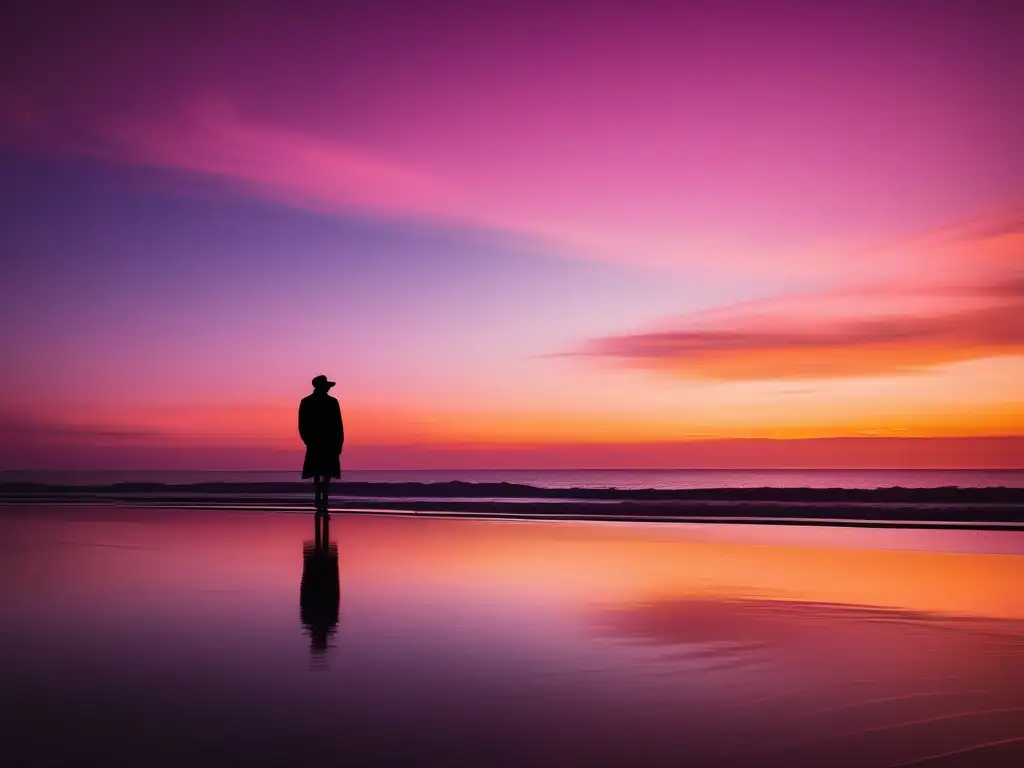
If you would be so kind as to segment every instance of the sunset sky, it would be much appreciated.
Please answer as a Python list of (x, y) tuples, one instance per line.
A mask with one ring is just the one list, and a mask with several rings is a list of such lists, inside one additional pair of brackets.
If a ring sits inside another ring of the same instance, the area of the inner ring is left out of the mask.
[(1024, 76), (1024, 3), (995, 0), (510, 2), (210, 3), (159, 13), (149, 3), (58, 3), (34, 0), (0, 23), (0, 360), (0, 468), (288, 468), (300, 466), (294, 411), (316, 373), (336, 379), (347, 431), (344, 467), (1020, 467), (1024, 453)]

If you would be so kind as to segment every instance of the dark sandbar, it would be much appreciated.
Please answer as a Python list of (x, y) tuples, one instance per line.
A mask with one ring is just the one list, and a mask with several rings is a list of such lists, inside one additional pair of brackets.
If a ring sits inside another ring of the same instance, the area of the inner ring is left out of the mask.
[[(675, 489), (549, 488), (509, 483), (476, 483), (452, 481), (432, 483), (394, 483), (336, 482), (332, 487), (332, 507), (346, 510), (393, 511), (543, 519), (755, 521), (759, 522), (864, 525), (893, 525), (977, 527), (1013, 527), (1024, 524), (1024, 488), (962, 488), (958, 487), (853, 489), (845, 488), (729, 488)], [(309, 483), (201, 483), (181, 485), (154, 483), (121, 483), (91, 486), (18, 482), (0, 484), (0, 503), (58, 502), (62, 503), (143, 502), (165, 506), (228, 506), (280, 511), (309, 509)]]

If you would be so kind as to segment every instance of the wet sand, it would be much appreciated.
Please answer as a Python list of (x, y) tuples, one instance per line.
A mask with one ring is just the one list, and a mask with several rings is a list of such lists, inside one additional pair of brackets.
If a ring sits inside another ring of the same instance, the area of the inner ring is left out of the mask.
[(1, 720), (4, 749), (16, 765), (665, 765), (1004, 766), (1024, 763), (1024, 533), (1009, 531), (907, 530), (709, 524), (562, 522), (335, 515), (326, 539), (316, 542), (311, 515), (36, 503), (0, 507), (0, 688), (5, 691)]
[[(858, 526), (947, 527), (952, 525), (977, 529), (1024, 528), (1024, 488), (1001, 487), (983, 488), (728, 488), (684, 489), (551, 488), (509, 483), (374, 483), (336, 482), (331, 491), (332, 511), (406, 512), (498, 518), (582, 520), (745, 522)], [(305, 511), (311, 507), (309, 483), (200, 483), (177, 485), (158, 483), (118, 483), (102, 486), (60, 485), (22, 482), (0, 484), (0, 504), (110, 504), (188, 508)]]

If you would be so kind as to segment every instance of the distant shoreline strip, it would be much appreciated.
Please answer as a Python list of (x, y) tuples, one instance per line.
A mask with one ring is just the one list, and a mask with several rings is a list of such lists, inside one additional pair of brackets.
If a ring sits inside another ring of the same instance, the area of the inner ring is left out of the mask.
[[(654, 502), (709, 501), (911, 503), (946, 504), (1024, 504), (1024, 488), (1004, 487), (943, 487), (909, 488), (896, 486), (883, 488), (785, 488), (773, 487), (737, 488), (665, 489), (592, 488), (588, 487), (557, 488), (511, 483), (445, 481), (441, 482), (336, 482), (331, 489), (331, 498), (410, 498), (559, 500), (572, 501), (637, 501)], [(59, 497), (87, 495), (125, 497), (184, 495), (249, 496), (307, 496), (312, 492), (309, 482), (206, 482), (183, 484), (124, 482), (102, 485), (73, 485), (27, 482), (0, 482), (0, 500), (8, 497), (47, 496)]]
[[(729, 522), (897, 527), (1020, 529), (1024, 526), (1024, 488), (889, 488), (879, 489), (733, 488), (680, 490), (642, 489), (555, 489), (505, 483), (441, 483), (339, 483), (332, 494), (333, 509), (346, 513), (401, 514), (502, 519), (658, 522)], [(301, 513), (311, 511), (310, 488), (301, 483), (208, 483), (181, 485), (122, 483), (104, 486), (61, 486), (21, 483), (0, 485), (0, 505), (97, 505)]]

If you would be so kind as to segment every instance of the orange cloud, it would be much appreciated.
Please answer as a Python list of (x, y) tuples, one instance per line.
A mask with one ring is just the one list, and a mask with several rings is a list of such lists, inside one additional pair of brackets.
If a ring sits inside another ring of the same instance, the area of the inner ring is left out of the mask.
[(585, 344), (576, 354), (622, 360), (631, 366), (715, 379), (827, 378), (914, 372), (943, 364), (1024, 353), (1024, 215), (1014, 212), (999, 220), (988, 220), (937, 233), (891, 249), (892, 259), (918, 258), (917, 272), (894, 280), (800, 296), (786, 296), (693, 314), (653, 329), (595, 339)]
[(973, 359), (1024, 353), (1024, 326), (1019, 322), (1024, 313), (1024, 302), (1017, 301), (983, 310), (922, 317), (891, 316), (791, 330), (765, 330), (737, 325), (732, 328), (651, 332), (601, 339), (587, 346), (586, 353), (621, 358), (645, 367), (671, 370), (717, 379), (818, 378), (911, 372), (936, 365)]

